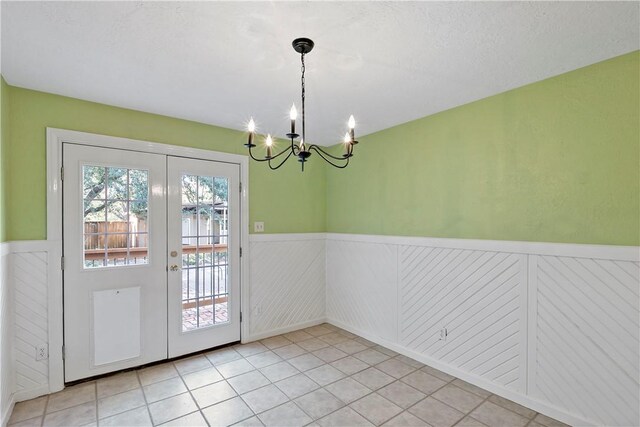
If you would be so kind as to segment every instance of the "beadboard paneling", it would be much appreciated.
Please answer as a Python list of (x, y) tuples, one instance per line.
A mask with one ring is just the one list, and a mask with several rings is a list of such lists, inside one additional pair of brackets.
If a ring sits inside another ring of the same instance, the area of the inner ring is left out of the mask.
[[(640, 265), (637, 248), (583, 245), (429, 239), (393, 236), (315, 235), (252, 235), (250, 247), (250, 282), (242, 292), (252, 309), (244, 316), (249, 326), (251, 340), (327, 320), (418, 358), (433, 361), (435, 366), (554, 417), (576, 424), (639, 425), (638, 398)], [(35, 390), (47, 385), (46, 363), (34, 361), (35, 344), (47, 342), (47, 252), (22, 250), (7, 257), (15, 290), (11, 298), (15, 305), (15, 353), (16, 389)], [(450, 331), (445, 343), (439, 339), (439, 331), (444, 326)]]
[(379, 244), (334, 240), (328, 240), (327, 245), (327, 318), (352, 326), (357, 329), (369, 331), (376, 336), (394, 342), (397, 338), (397, 266), (398, 248), (394, 245)]
[[(638, 261), (639, 248), (589, 245), (420, 238), (415, 237), (327, 234), (327, 320), (370, 339), (417, 358), (546, 414), (572, 424), (640, 425), (639, 406), (640, 327), (639, 322), (640, 269)], [(447, 340), (441, 340), (441, 328), (448, 330)], [(397, 334), (389, 333), (387, 328), (396, 326)]]
[[(399, 298), (398, 311), (400, 326), (400, 344), (408, 348), (517, 391), (524, 391), (523, 365), (526, 357), (526, 341), (522, 339), (522, 329), (526, 323), (526, 311), (521, 309), (520, 294), (526, 291), (525, 285), (526, 257), (518, 254), (472, 250), (409, 246), (399, 246)], [(446, 327), (447, 337), (443, 339), (440, 332)]]
[(14, 353), (15, 357), (15, 392), (19, 393), (48, 387), (48, 360), (35, 361), (36, 345), (48, 345), (48, 304), (47, 273), (48, 265), (46, 252), (21, 252), (11, 254), (10, 260), (11, 264), (12, 281), (14, 285), (15, 317)]
[(535, 347), (535, 364), (532, 371), (534, 376), (532, 392), (536, 397), (557, 403), (604, 425), (640, 425), (639, 362), (640, 335), (639, 312), (639, 286), (640, 266), (636, 262), (564, 257), (536, 256), (532, 263), (535, 269), (531, 284), (536, 288)]
[(290, 237), (286, 235), (263, 235), (251, 238), (250, 247), (250, 281), (247, 294), (251, 312), (243, 319), (249, 322), (250, 336), (242, 338), (249, 341), (273, 335), (323, 321), (325, 317), (325, 246), (324, 235), (310, 234), (309, 236), (297, 235)]

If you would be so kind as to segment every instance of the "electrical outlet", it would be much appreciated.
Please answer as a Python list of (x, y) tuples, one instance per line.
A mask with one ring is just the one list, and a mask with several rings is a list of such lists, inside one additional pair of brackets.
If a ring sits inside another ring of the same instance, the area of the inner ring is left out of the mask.
[(442, 328), (440, 332), (440, 340), (446, 342), (448, 334), (448, 332), (447, 328)]
[(45, 360), (48, 358), (48, 348), (47, 344), (41, 344), (35, 347), (36, 351), (36, 358), (35, 356), (36, 361)]
[(254, 222), (254, 232), (258, 233), (263, 232), (264, 232), (264, 222)]

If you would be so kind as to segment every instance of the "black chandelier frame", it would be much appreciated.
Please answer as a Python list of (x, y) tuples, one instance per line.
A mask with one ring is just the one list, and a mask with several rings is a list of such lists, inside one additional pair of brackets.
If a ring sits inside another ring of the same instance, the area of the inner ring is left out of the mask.
[[(286, 137), (291, 141), (290, 146), (284, 149), (275, 155), (271, 155), (269, 146), (266, 157), (262, 158), (254, 156), (252, 149), (257, 146), (253, 142), (253, 132), (250, 133), (248, 143), (244, 144), (248, 149), (249, 154), (252, 159), (259, 162), (266, 162), (271, 170), (278, 170), (292, 155), (296, 156), (301, 164), (302, 170), (304, 172), (304, 165), (313, 152), (317, 153), (321, 158), (334, 167), (343, 169), (347, 167), (353, 154), (354, 145), (358, 143), (354, 136), (354, 129), (352, 126), (349, 133), (349, 141), (345, 141), (346, 151), (342, 156), (336, 156), (326, 151), (316, 144), (307, 144), (304, 142), (306, 138), (305, 131), (305, 55), (313, 49), (314, 43), (311, 39), (305, 38), (297, 38), (292, 43), (293, 49), (301, 55), (301, 97), (302, 135), (294, 133), (287, 133)], [(278, 158), (287, 154), (277, 165), (272, 164), (272, 161)], [(296, 140), (302, 136), (300, 144), (296, 144)]]

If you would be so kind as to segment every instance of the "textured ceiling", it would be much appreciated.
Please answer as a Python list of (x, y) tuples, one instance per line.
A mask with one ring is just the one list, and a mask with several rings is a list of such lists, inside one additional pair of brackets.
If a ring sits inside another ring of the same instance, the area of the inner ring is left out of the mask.
[(638, 49), (639, 45), (639, 2), (141, 2), (2, 2), (2, 73), (9, 84), (128, 108), (167, 115), (242, 130), (251, 115), (256, 119), (259, 131), (280, 136), (288, 131), (288, 110), (293, 100), (300, 106), (299, 56), (289, 45), (295, 37), (311, 37), (317, 45), (307, 58), (307, 139), (327, 145), (341, 140), (349, 113), (356, 116), (360, 136)]

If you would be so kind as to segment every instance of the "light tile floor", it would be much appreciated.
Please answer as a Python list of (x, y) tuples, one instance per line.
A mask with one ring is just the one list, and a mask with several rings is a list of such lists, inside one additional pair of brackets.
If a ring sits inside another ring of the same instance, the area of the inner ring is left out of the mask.
[(237, 345), (198, 355), (69, 387), (61, 392), (17, 404), (9, 421), (10, 426), (205, 426), (237, 425), (250, 426), (371, 426), (458, 426), (559, 427), (563, 424), (449, 375), (328, 324), (325, 324), (243, 345)]

